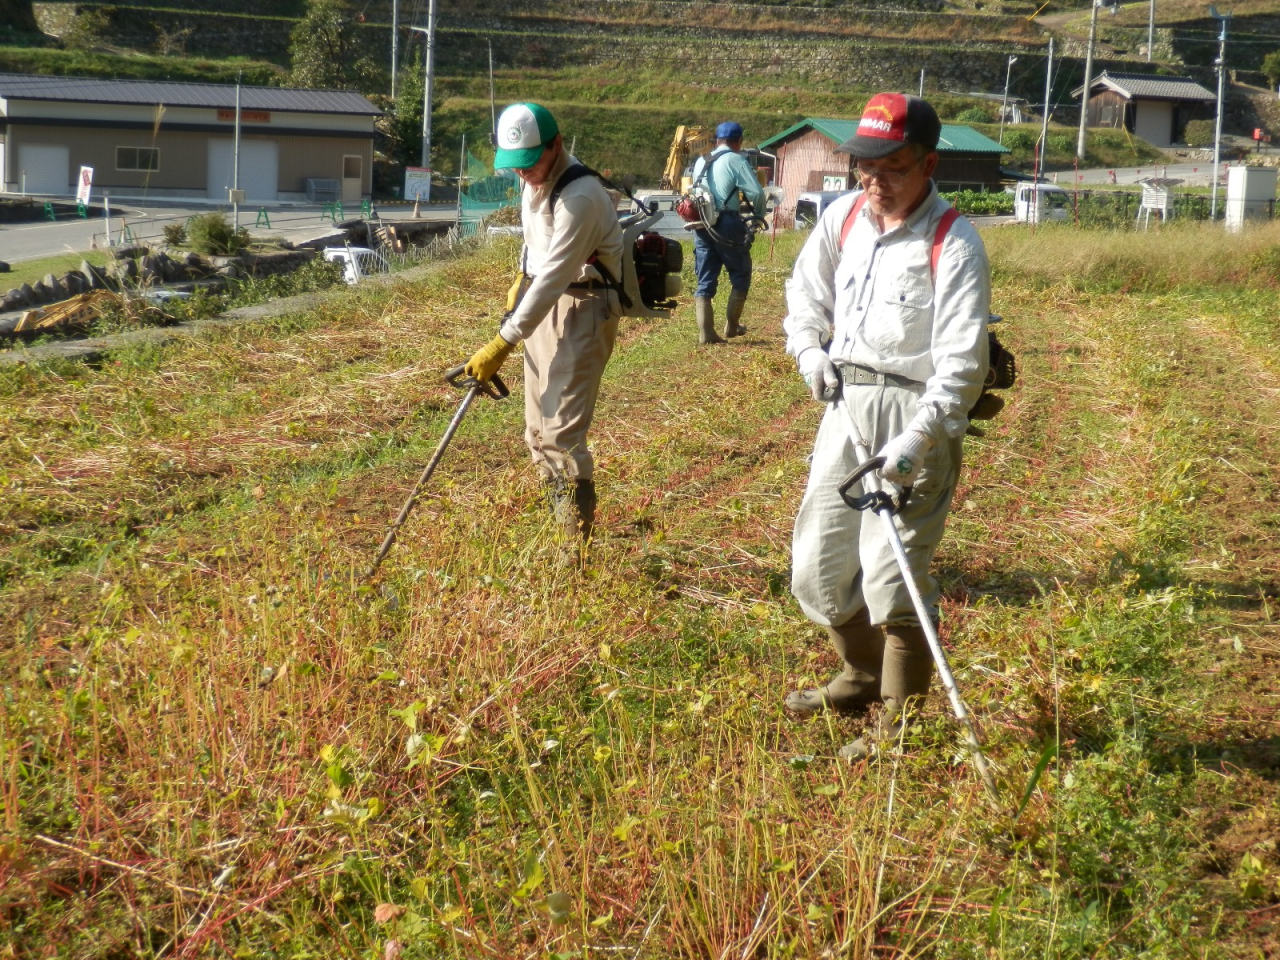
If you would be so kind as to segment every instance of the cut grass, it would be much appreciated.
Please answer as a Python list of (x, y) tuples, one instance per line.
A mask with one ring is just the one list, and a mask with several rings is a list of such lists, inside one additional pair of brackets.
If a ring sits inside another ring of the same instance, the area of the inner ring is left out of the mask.
[(987, 811), (940, 696), (933, 696), (903, 755), (849, 768), (833, 760), (848, 721), (789, 722), (780, 709), (783, 692), (832, 670), (826, 642), (787, 598), (789, 536), (818, 414), (781, 349), (782, 282), (799, 237), (780, 238), (773, 263), (760, 243), (745, 344), (697, 351), (687, 310), (671, 321), (625, 321), (594, 432), (603, 509), (593, 565), (581, 576), (555, 566), (552, 530), (523, 450), (518, 402), (478, 404), (372, 589), (326, 575), (363, 567), (458, 400), (437, 375), (489, 335), (517, 249), (504, 243), (391, 291), (341, 291), (321, 312), (118, 358), (98, 369), (64, 366), (0, 372), (0, 542), (7, 565), (0, 606), (16, 654), (4, 659), (0, 726), (1, 903), (16, 956), (50, 945), (67, 955), (382, 956), (393, 938), (408, 956), (877, 956), (1240, 957), (1268, 936), (1276, 876), (1274, 708), (1262, 695), (1277, 644), (1275, 530), (1275, 333), (1262, 308), (1273, 282), (1263, 266), (1280, 235), (1272, 226), (1234, 238), (1206, 229), (1115, 235), (1007, 228), (987, 233), (1005, 334), (1021, 360), (1022, 383), (986, 438), (975, 440), (939, 561), (944, 637), (1009, 799), (1004, 816)]
[(59, 254), (54, 256), (10, 263), (10, 271), (0, 274), (0, 293), (20, 286), (24, 283), (34, 285), (51, 273), (60, 279), (65, 273), (78, 269), (82, 260), (86, 260), (92, 265), (102, 267), (106, 265), (106, 254), (100, 251), (87, 251), (82, 253)]

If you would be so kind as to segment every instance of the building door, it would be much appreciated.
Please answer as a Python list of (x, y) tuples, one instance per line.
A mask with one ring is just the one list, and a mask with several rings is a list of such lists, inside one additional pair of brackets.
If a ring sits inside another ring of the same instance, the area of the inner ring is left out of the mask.
[(1157, 148), (1171, 145), (1174, 122), (1174, 104), (1167, 101), (1140, 101), (1137, 106), (1133, 133)]
[(361, 200), (363, 193), (362, 157), (358, 155), (344, 155), (343, 160), (342, 191), (341, 197), (344, 203), (355, 203)]
[[(12, 174), (20, 190), (24, 189), (28, 193), (67, 196), (72, 194), (70, 174), (69, 146), (23, 144), (19, 146), (18, 167)], [(25, 172), (25, 189), (22, 183)]]
[[(245, 191), (247, 201), (275, 201), (278, 197), (278, 143), (274, 141), (242, 139), (240, 146), (240, 189)], [(211, 139), (208, 143), (208, 169), (207, 194), (210, 199), (228, 202), (228, 191), (234, 182), (234, 141), (230, 139)]]

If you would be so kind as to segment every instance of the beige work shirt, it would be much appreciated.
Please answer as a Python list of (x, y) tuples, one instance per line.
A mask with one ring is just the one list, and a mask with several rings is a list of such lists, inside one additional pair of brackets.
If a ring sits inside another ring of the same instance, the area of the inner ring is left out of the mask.
[(572, 283), (603, 279), (601, 273), (586, 261), (595, 253), (614, 279), (622, 281), (623, 238), (615, 206), (598, 178), (587, 175), (568, 184), (560, 195), (553, 216), (549, 200), (555, 183), (567, 168), (578, 161), (565, 152), (544, 183), (536, 188), (525, 183), (522, 192), (522, 220), (525, 249), (522, 258), (525, 273), (532, 278), (518, 307), (499, 332), (511, 344), (526, 339), (543, 320)]

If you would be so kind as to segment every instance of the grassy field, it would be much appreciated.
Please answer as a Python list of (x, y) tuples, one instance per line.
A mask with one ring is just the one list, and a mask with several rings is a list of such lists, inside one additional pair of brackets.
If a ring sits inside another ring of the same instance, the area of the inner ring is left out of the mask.
[(855, 732), (850, 721), (795, 722), (781, 711), (783, 693), (833, 669), (826, 642), (788, 598), (789, 534), (819, 413), (781, 350), (782, 287), (798, 238), (759, 244), (746, 342), (697, 351), (688, 307), (670, 321), (625, 321), (594, 432), (603, 510), (592, 565), (581, 574), (557, 568), (551, 528), (522, 444), (519, 402), (477, 404), (374, 586), (357, 587), (349, 573), (366, 565), (459, 399), (438, 376), (491, 334), (516, 247), (497, 245), (388, 290), (337, 291), (323, 310), (84, 365), (0, 371), (0, 613), (9, 652), (0, 665), (0, 955), (15, 957), (462, 958), (885, 957), (1258, 958), (1280, 949), (1276, 699), (1280, 378), (1274, 305), (1280, 228), (1233, 237), (1196, 227), (1137, 235), (1003, 227), (987, 233), (1005, 339), (1019, 355), (1022, 381), (984, 439), (974, 439), (937, 568), (944, 588), (942, 634), (1003, 786), (1000, 810), (988, 807), (937, 692), (900, 756), (843, 766), (833, 752)]
[(106, 264), (106, 254), (99, 251), (90, 251), (83, 253), (69, 253), (14, 263), (8, 272), (0, 273), (0, 293), (19, 286), (24, 283), (35, 284), (51, 273), (59, 277), (69, 271), (78, 269), (82, 260), (87, 260), (90, 264), (101, 267)]

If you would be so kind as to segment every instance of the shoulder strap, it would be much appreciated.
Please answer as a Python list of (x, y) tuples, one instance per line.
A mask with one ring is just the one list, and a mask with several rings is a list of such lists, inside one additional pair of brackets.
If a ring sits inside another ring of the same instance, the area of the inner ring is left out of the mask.
[(703, 157), (704, 163), (703, 168), (695, 181), (694, 186), (705, 180), (707, 189), (717, 210), (720, 210), (720, 203), (715, 194), (714, 187), (714, 181), (709, 178), (712, 167), (716, 161), (732, 151), (726, 150), (718, 154), (714, 152)]
[(959, 216), (958, 210), (950, 206), (940, 219), (932, 245), (931, 256), (931, 276), (935, 282), (940, 258), (944, 242), (950, 229)]
[(557, 180), (552, 189), (549, 205), (552, 216), (554, 217), (555, 208), (561, 194), (566, 187), (573, 182), (586, 176), (594, 176), (606, 187), (614, 186), (603, 175), (591, 168), (579, 162), (572, 165), (565, 170)]
[[(952, 226), (959, 216), (958, 211), (950, 207), (942, 216), (937, 227), (932, 245), (930, 262), (931, 268), (931, 276), (936, 280), (938, 265), (945, 240)], [(842, 226), (840, 238), (841, 251), (858, 215), (865, 203), (865, 193), (859, 195), (846, 216)]]
[(865, 192), (861, 192), (845, 217), (841, 230), (839, 247), (842, 250), (855, 222), (858, 215), (865, 204), (866, 198)]

